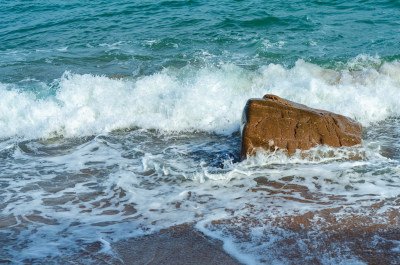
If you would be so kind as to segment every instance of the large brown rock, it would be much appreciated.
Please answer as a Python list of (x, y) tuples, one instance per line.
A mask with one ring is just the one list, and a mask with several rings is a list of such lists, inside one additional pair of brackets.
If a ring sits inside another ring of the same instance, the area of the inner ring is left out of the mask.
[(309, 149), (318, 145), (326, 145), (334, 147), (349, 146), (357, 145), (361, 143), (362, 126), (354, 120), (344, 116), (326, 111), (310, 108), (304, 105), (285, 100), (275, 95), (270, 95), (266, 94), (262, 99), (249, 99), (243, 112), (242, 121), (242, 145), (241, 158), (244, 159), (249, 155), (253, 155), (258, 149), (271, 150), (282, 149), (286, 151), (289, 155), (294, 153), (296, 149), (305, 150)]

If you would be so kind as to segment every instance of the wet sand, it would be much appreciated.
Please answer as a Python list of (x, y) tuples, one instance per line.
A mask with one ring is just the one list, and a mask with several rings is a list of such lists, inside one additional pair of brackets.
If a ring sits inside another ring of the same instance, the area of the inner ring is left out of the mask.
[[(400, 264), (400, 252), (394, 250), (397, 246), (392, 242), (400, 239), (400, 229), (397, 218), (392, 224), (380, 225), (370, 222), (368, 217), (355, 217), (342, 220), (327, 220), (326, 226), (316, 228), (309, 221), (312, 216), (304, 215), (295, 218), (291, 217), (272, 221), (276, 226), (288, 231), (292, 235), (276, 242), (274, 249), (266, 249), (268, 255), (275, 256), (275, 262), (281, 260), (283, 264), (324, 264), (321, 260), (322, 255), (329, 258), (333, 264), (356, 261), (366, 264)], [(209, 238), (197, 230), (189, 223), (165, 229), (150, 235), (119, 241), (110, 245), (116, 255), (113, 258), (97, 254), (92, 256), (92, 260), (98, 258), (98, 264), (194, 264), (242, 264), (224, 251), (221, 241)], [(230, 227), (246, 234), (246, 221), (242, 220), (241, 225), (236, 226), (231, 223)], [(269, 264), (270, 259), (266, 258), (259, 261), (264, 264)], [(279, 231), (272, 228), (270, 232), (272, 236)], [(234, 231), (229, 231), (234, 235)]]
[[(339, 209), (331, 209), (307, 213), (303, 215), (282, 217), (265, 220), (265, 224), (270, 224), (267, 235), (275, 238), (274, 244), (263, 249), (263, 253), (258, 261), (263, 264), (279, 263), (284, 264), (326, 264), (327, 260), (331, 264), (400, 264), (400, 250), (399, 246), (400, 234), (400, 214), (397, 209), (373, 216), (358, 214), (345, 216), (336, 214)], [(224, 251), (221, 241), (206, 236), (194, 228), (193, 224), (184, 224), (168, 228), (152, 234), (111, 243), (110, 247), (114, 255), (111, 256), (102, 251), (103, 243), (97, 242), (87, 245), (82, 245), (81, 250), (70, 256), (65, 256), (49, 260), (48, 264), (147, 264), (151, 265), (160, 264), (183, 264), (203, 265), (222, 264), (243, 264)], [(212, 222), (211, 227), (221, 229), (245, 241), (249, 240), (250, 231), (255, 222), (252, 218), (234, 218)], [(25, 260), (24, 263), (42, 263), (41, 260)], [(376, 217), (384, 218), (386, 222), (375, 222)], [(11, 260), (0, 260), (1, 264), (11, 264)]]
[[(327, 209), (319, 211), (311, 211), (305, 214), (266, 219), (263, 224), (268, 224), (266, 235), (274, 240), (272, 245), (263, 248), (264, 257), (260, 256), (260, 263), (271, 265), (271, 261), (286, 264), (395, 264), (400, 264), (400, 213), (398, 208), (379, 213), (370, 214), (375, 206), (377, 210), (381, 205), (376, 205), (368, 208), (368, 213), (355, 211), (345, 215), (339, 213), (342, 208)], [(244, 242), (251, 241), (250, 234), (251, 228), (260, 220), (249, 217), (250, 218), (234, 218), (212, 222), (215, 229), (223, 229), (237, 238), (241, 238)]]
[(119, 257), (124, 264), (196, 264), (200, 265), (221, 264), (242, 264), (225, 252), (222, 247), (222, 242), (217, 240), (212, 239), (206, 236), (202, 233), (194, 229), (191, 225), (185, 224), (186, 225), (175, 226), (151, 235), (120, 241), (112, 245), (113, 250)]
[[(111, 243), (110, 247), (114, 255), (111, 256), (101, 251), (102, 247), (102, 242), (97, 242), (82, 246), (80, 251), (70, 256), (65, 256), (50, 260), (45, 264), (92, 264), (101, 265), (105, 264), (120, 265), (154, 265), (158, 264), (169, 265), (185, 265), (189, 264), (198, 265), (208, 265), (227, 264), (238, 265), (242, 264), (225, 252), (222, 247), (222, 242), (208, 237), (194, 228), (192, 224), (184, 224), (168, 228), (152, 234)], [(26, 263), (35, 263), (42, 264), (43, 262), (39, 260), (25, 260)], [(8, 260), (4, 264), (10, 264)]]

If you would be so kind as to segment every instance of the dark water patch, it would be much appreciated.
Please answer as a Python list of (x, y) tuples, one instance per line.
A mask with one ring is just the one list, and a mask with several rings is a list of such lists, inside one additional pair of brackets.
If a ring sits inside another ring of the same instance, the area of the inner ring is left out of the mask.
[(87, 136), (89, 137), (73, 138), (67, 138), (61, 137), (45, 139), (46, 140), (23, 141), (18, 144), (19, 148), (25, 153), (29, 155), (40, 157), (45, 156), (43, 157), (52, 156), (60, 156), (70, 154), (74, 152), (78, 147), (94, 139), (94, 136)]
[(374, 146), (378, 144), (380, 154), (386, 157), (391, 159), (400, 160), (400, 129), (400, 119), (397, 117), (393, 117), (372, 125), (366, 128), (363, 134), (363, 138), (364, 138)]
[(253, 19), (252, 20), (244, 21), (240, 24), (243, 25), (241, 26), (253, 28), (254, 27), (261, 27), (266, 28), (276, 26), (286, 26), (287, 24), (288, 23), (284, 20), (277, 17), (269, 16), (266, 17)]
[(177, 8), (175, 7), (194, 6), (199, 5), (201, 1), (189, 0), (185, 0), (183, 1), (163, 1), (159, 4), (168, 8), (168, 7)]

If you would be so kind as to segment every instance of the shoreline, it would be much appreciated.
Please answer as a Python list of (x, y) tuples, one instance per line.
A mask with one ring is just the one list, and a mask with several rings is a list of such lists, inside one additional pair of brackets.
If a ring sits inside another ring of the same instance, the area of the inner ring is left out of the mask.
[[(392, 240), (400, 237), (400, 227), (398, 223), (399, 213), (392, 213), (386, 224), (377, 224), (368, 217), (364, 216), (348, 216), (343, 219), (334, 218), (336, 212), (327, 210), (318, 214), (326, 215), (324, 219), (325, 227), (312, 222), (313, 214), (308, 214), (270, 220), (271, 226), (268, 234), (277, 240), (272, 249), (268, 247), (264, 249), (266, 256), (260, 260), (264, 265), (273, 262), (292, 263), (311, 262), (319, 265), (324, 260), (330, 260), (334, 263), (347, 262), (361, 264), (377, 264), (381, 262), (385, 264), (393, 264), (400, 259), (400, 251), (395, 249), (399, 248)], [(233, 256), (225, 251), (221, 240), (212, 238), (197, 229), (193, 223), (187, 223), (166, 228), (152, 234), (117, 241), (110, 244), (114, 256), (112, 257), (100, 251), (100, 242), (90, 247), (86, 248), (87, 252), (83, 254), (101, 264), (194, 264), (198, 265), (221, 264), (243, 264)], [(234, 230), (246, 230), (246, 222), (239, 226), (232, 225), (230, 234), (235, 234)], [(282, 229), (289, 233), (279, 235)], [(74, 260), (79, 264), (83, 261), (78, 258)], [(217, 227), (225, 222), (219, 223), (214, 223)]]

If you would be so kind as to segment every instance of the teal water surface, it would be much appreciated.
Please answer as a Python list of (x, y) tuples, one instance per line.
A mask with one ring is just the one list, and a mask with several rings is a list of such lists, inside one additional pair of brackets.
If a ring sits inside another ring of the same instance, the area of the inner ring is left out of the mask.
[(336, 62), (345, 61), (360, 54), (377, 55), (388, 60), (398, 59), (400, 46), (400, 3), (396, 1), (223, 1), (214, 2), (195, 0), (173, 1), (2, 1), (0, 19), (0, 82), (14, 82), (29, 78), (47, 81), (60, 77), (64, 71), (69, 70), (78, 73), (136, 75), (151, 74), (167, 67), (182, 67), (188, 64), (198, 66), (228, 62), (252, 69), (271, 63), (278, 63), (292, 65), (299, 59), (332, 66)]

